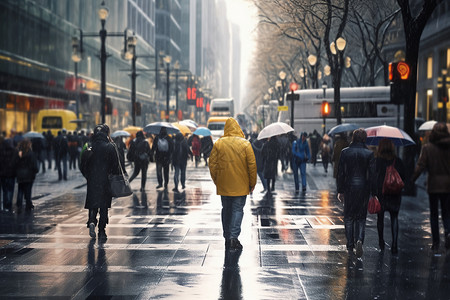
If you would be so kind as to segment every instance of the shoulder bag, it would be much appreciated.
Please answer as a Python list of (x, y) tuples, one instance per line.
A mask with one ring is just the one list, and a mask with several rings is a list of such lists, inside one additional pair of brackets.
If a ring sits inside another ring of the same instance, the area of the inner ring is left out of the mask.
[(114, 146), (117, 155), (119, 170), (120, 168), (120, 174), (110, 174), (108, 175), (111, 193), (112, 196), (117, 198), (120, 197), (125, 197), (129, 196), (133, 194), (128, 178), (124, 173), (121, 165), (119, 156), (118, 151), (115, 145)]
[(382, 189), (382, 193), (385, 195), (399, 195), (401, 192), (404, 186), (404, 182), (402, 181), (401, 177), (395, 168), (395, 158), (393, 162), (393, 163), (386, 168), (386, 171)]

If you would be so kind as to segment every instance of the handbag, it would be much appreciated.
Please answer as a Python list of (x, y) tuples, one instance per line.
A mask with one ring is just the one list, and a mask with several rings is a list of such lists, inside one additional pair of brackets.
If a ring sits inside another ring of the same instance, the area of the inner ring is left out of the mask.
[(116, 198), (121, 197), (125, 197), (129, 196), (133, 194), (128, 178), (124, 173), (121, 164), (117, 148), (114, 146), (117, 155), (119, 168), (120, 170), (120, 174), (109, 174), (108, 176), (110, 187), (111, 195)]
[(399, 174), (395, 168), (395, 158), (393, 162), (393, 163), (386, 168), (386, 171), (382, 189), (382, 193), (384, 194), (391, 195), (396, 195), (400, 194), (404, 186), (404, 183)]
[(368, 206), (368, 212), (371, 214), (375, 214), (381, 211), (381, 205), (377, 197), (378, 196), (373, 196), (369, 199)]

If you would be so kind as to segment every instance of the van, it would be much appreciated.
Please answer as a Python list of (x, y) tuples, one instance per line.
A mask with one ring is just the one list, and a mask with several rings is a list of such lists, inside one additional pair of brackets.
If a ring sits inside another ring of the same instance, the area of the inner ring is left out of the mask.
[(52, 134), (56, 136), (58, 132), (65, 128), (68, 131), (73, 131), (77, 129), (77, 124), (74, 122), (70, 122), (77, 119), (76, 115), (73, 111), (60, 109), (44, 109), (39, 111), (37, 116), (36, 123), (36, 131), (41, 133), (45, 131), (51, 130)]
[(229, 117), (210, 117), (207, 122), (207, 128), (211, 131), (212, 135), (213, 141), (214, 142), (218, 139), (223, 136), (224, 132), (224, 128), (226, 121)]

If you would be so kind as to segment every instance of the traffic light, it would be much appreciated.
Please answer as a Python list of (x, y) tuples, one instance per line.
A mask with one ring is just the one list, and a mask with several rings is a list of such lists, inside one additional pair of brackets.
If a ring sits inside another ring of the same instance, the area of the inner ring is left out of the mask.
[(389, 63), (389, 75), (391, 98), (391, 103), (396, 104), (405, 104), (405, 96), (407, 96), (408, 89), (410, 86), (410, 66), (405, 62), (398, 62), (394, 63)]
[(111, 115), (113, 110), (112, 102), (110, 97), (107, 97), (105, 100), (105, 114), (107, 115)]
[(329, 102), (324, 100), (323, 102), (322, 100), (321, 112), (323, 118), (328, 117), (330, 113), (330, 109)]

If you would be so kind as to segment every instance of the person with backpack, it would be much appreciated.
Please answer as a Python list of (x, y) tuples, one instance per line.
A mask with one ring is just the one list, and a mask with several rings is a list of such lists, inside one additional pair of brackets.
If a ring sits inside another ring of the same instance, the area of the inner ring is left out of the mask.
[(187, 161), (190, 156), (192, 156), (192, 152), (190, 150), (186, 140), (182, 133), (177, 133), (175, 137), (174, 149), (172, 157), (172, 164), (175, 170), (174, 173), (174, 183), (175, 187), (174, 187), (173, 191), (178, 193), (180, 191), (178, 190), (179, 176), (180, 178), (182, 189), (185, 189), (185, 183), (186, 171)]
[(393, 165), (395, 169), (403, 180), (405, 179), (405, 174), (403, 162), (395, 153), (395, 147), (392, 141), (386, 138), (380, 140), (377, 151), (375, 162), (376, 185), (374, 191), (374, 193), (380, 201), (381, 206), (381, 210), (377, 215), (377, 229), (378, 233), (380, 250), (384, 250), (385, 244), (383, 235), (384, 227), (384, 214), (387, 210), (390, 214), (392, 238), (391, 250), (392, 254), (398, 254), (398, 232), (399, 226), (398, 221), (398, 217), (401, 201), (401, 190), (397, 193), (383, 192), (383, 187), (388, 167)]
[(293, 142), (292, 147), (292, 164), (294, 175), (295, 188), (295, 192), (298, 193), (300, 184), (299, 185), (299, 181), (298, 170), (300, 169), (301, 176), (302, 180), (302, 191), (305, 192), (307, 184), (306, 179), (306, 165), (307, 161), (311, 159), (311, 154), (307, 138), (308, 135), (306, 131), (301, 134), (301, 138)]
[(157, 190), (163, 186), (163, 168), (164, 170), (164, 189), (167, 189), (169, 178), (169, 169), (171, 161), (173, 150), (173, 143), (172, 139), (168, 136), (166, 128), (162, 127), (159, 134), (155, 138), (152, 147), (152, 153), (155, 153), (155, 157), (157, 176), (158, 183)]
[(445, 236), (445, 247), (450, 250), (450, 134), (445, 123), (441, 122), (434, 125), (429, 137), (429, 142), (423, 146), (412, 177), (412, 181), (416, 181), (420, 174), (426, 170), (428, 172), (427, 185), (427, 190), (429, 197), (431, 230), (432, 236), (432, 242), (431, 251), (438, 251), (440, 243), (439, 222), (439, 202), (441, 206), (441, 213)]
[(205, 161), (205, 166), (208, 166), (208, 159), (212, 150), (213, 146), (212, 136), (205, 136), (200, 139), (201, 145), (201, 152)]
[(346, 245), (349, 254), (353, 253), (356, 240), (356, 258), (362, 257), (367, 213), (369, 199), (373, 186), (373, 181), (375, 177), (375, 165), (374, 153), (366, 147), (367, 132), (362, 128), (354, 130), (351, 144), (341, 152), (338, 169), (337, 184), (338, 199), (344, 203), (344, 221), (345, 233), (347, 241)]
[(134, 170), (129, 180), (130, 183), (138, 175), (140, 171), (142, 171), (141, 176), (141, 186), (140, 191), (145, 191), (145, 187), (147, 176), (148, 165), (150, 161), (151, 154), (151, 150), (148, 141), (145, 139), (143, 131), (138, 131), (136, 134), (136, 138), (130, 143), (129, 156), (134, 163)]

